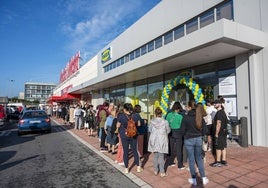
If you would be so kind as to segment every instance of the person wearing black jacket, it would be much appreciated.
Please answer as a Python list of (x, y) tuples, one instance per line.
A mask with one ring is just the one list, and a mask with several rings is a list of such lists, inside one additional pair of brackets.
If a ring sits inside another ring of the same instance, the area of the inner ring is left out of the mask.
[(187, 115), (185, 115), (182, 121), (181, 130), (184, 136), (184, 145), (186, 149), (188, 157), (188, 161), (190, 170), (191, 177), (192, 178), (188, 179), (188, 182), (193, 185), (197, 185), (196, 176), (195, 165), (197, 162), (197, 166), (199, 170), (199, 172), (202, 178), (202, 181), (204, 185), (208, 183), (208, 179), (205, 174), (204, 163), (203, 159), (202, 158), (202, 136), (207, 133), (206, 132), (206, 125), (204, 119), (206, 115), (206, 113), (202, 104), (198, 103), (195, 108), (192, 109), (188, 111)]

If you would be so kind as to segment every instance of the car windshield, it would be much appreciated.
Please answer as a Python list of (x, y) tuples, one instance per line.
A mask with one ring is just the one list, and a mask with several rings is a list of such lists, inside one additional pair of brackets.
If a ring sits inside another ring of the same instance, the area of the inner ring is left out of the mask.
[(30, 112), (25, 112), (25, 115), (24, 113), (23, 118), (33, 118), (42, 117), (46, 117), (47, 116), (45, 112), (43, 111), (32, 111)]

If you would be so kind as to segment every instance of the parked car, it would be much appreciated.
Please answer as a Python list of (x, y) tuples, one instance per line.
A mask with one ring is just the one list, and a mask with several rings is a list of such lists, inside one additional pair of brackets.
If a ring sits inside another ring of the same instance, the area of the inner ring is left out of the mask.
[(17, 106), (9, 106), (6, 108), (7, 116), (7, 120), (18, 120), (20, 116), (22, 113), (23, 112), (20, 112)]
[(41, 110), (31, 110), (27, 111), (24, 111), (22, 115), (20, 116), (18, 124), (18, 135), (21, 135), (28, 132), (34, 132), (41, 131), (50, 133), (52, 128), (51, 127), (51, 122), (50, 118), (46, 113), (45, 111)]
[(5, 109), (3, 105), (0, 105), (0, 125), (3, 125), (6, 118), (6, 114)]

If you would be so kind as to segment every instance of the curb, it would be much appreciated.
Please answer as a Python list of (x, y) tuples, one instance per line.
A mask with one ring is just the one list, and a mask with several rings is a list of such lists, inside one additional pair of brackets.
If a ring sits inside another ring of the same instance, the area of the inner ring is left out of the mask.
[(126, 176), (132, 181), (140, 187), (143, 188), (152, 188), (152, 186), (147, 183), (143, 180), (131, 172), (130, 172), (127, 174), (124, 173), (124, 167), (118, 165), (114, 163), (114, 161), (110, 158), (102, 153), (97, 149), (87, 142), (69, 130), (67, 129), (55, 120), (53, 119), (51, 119), (52, 121), (61, 127), (75, 138), (80, 142), (86, 146), (97, 154), (105, 160), (115, 168), (121, 172), (122, 174)]

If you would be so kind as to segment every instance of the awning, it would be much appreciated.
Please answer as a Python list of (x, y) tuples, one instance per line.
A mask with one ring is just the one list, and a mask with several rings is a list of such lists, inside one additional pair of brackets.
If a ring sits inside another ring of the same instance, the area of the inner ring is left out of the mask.
[(65, 94), (61, 96), (51, 96), (48, 101), (51, 102), (61, 102), (73, 100), (80, 100), (81, 98), (81, 94)]

